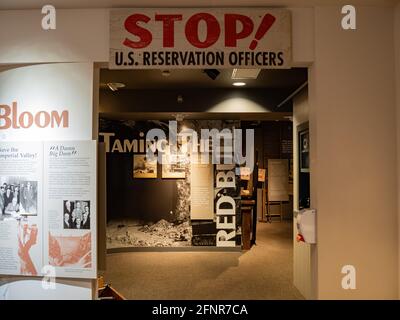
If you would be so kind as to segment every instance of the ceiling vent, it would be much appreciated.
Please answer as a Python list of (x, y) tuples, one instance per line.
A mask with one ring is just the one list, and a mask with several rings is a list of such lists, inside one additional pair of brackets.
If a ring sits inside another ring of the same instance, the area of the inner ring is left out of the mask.
[(257, 79), (258, 76), (261, 70), (262, 69), (233, 69), (232, 75), (231, 78), (235, 80), (246, 79)]
[(125, 87), (125, 84), (123, 83), (108, 83), (106, 84), (110, 90), (114, 91), (114, 92), (119, 90), (120, 89)]

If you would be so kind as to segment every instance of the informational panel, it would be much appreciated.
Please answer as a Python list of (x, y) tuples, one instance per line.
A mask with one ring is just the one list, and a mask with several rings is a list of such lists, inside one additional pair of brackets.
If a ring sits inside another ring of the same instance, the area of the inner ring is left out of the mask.
[(44, 232), (43, 223), (43, 195), (42, 191), (43, 183), (43, 147), (41, 143), (1, 142), (0, 147), (0, 217), (0, 274), (35, 276), (40, 274), (43, 266), (43, 236)]
[(110, 69), (183, 68), (272, 68), (291, 68), (291, 14), (289, 10), (281, 9), (255, 8), (206, 8), (196, 9), (188, 8), (136, 9), (111, 9), (110, 14), (110, 52), (109, 65)]
[(0, 172), (1, 191), (0, 202), (0, 274), (13, 275), (38, 276), (46, 274), (54, 266), (55, 277), (96, 278), (96, 159), (96, 145), (94, 141), (58, 142), (0, 142), (0, 157), (1, 161)]
[(45, 263), (55, 267), (57, 276), (63, 277), (86, 278), (96, 278), (96, 256), (97, 252), (96, 241), (96, 153), (96, 141), (63, 141), (61, 142), (45, 142), (44, 147), (44, 166), (46, 173), (44, 177), (44, 209), (45, 231), (44, 257)]
[(288, 159), (268, 159), (268, 201), (289, 201), (288, 188)]
[(191, 166), (191, 209), (190, 218), (193, 220), (214, 220), (214, 215), (213, 180), (213, 176), (214, 176), (212, 164), (208, 164), (192, 163)]
[[(48, 233), (48, 223), (45, 210), (44, 180), (48, 170), (44, 165), (44, 148), (43, 141), (62, 141), (91, 140), (93, 124), (93, 63), (56, 63), (19, 66), (0, 72), (0, 146), (5, 146), (0, 154), (14, 154), (14, 158), (0, 159), (0, 165), (4, 182), (15, 190), (16, 184), (20, 195), (17, 199), (19, 212), (1, 215), (0, 232), (0, 275), (11, 275), (6, 277), (0, 276), (0, 299), (28, 299), (32, 297), (41, 299), (48, 296), (41, 287), (42, 274), (54, 271), (48, 260)], [(85, 297), (89, 300), (93, 295), (92, 280), (83, 277), (95, 278), (95, 269), (88, 272), (79, 272), (76, 268), (73, 272), (63, 273), (74, 284), (68, 286), (69, 295), (79, 299)], [(62, 279), (56, 278), (56, 288), (52, 292), (52, 299), (58, 299), (63, 296)], [(34, 157), (25, 157), (23, 161), (18, 160), (23, 154), (34, 154)], [(90, 219), (96, 221), (96, 212), (92, 210)], [(21, 148), (17, 154), (11, 148)], [(6, 167), (5, 162), (18, 168)], [(59, 277), (63, 270), (56, 267), (60, 273), (55, 276)], [(17, 290), (22, 286), (29, 289), (25, 290)], [(96, 258), (92, 256), (92, 266)], [(96, 196), (90, 201), (95, 203)], [(18, 276), (25, 275), (23, 280)]]

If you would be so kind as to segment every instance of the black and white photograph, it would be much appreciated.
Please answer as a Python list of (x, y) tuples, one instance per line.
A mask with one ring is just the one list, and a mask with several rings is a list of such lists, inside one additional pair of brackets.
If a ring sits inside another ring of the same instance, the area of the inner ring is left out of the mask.
[(136, 178), (157, 178), (157, 159), (151, 160), (147, 159), (146, 155), (142, 155), (142, 154), (137, 155), (135, 154), (133, 158), (133, 177)]
[(162, 171), (162, 178), (180, 179), (184, 179), (186, 176), (186, 171), (188, 160), (184, 155), (173, 156), (171, 155), (165, 155), (167, 156), (163, 156)]
[(37, 215), (37, 200), (38, 196), (37, 191), (37, 181), (31, 181), (18, 177), (0, 177), (0, 214), (5, 217), (18, 217), (22, 215), (28, 216), (33, 216)]
[(63, 200), (63, 229), (90, 229), (90, 218), (91, 220), (90, 211), (90, 201), (80, 200)]

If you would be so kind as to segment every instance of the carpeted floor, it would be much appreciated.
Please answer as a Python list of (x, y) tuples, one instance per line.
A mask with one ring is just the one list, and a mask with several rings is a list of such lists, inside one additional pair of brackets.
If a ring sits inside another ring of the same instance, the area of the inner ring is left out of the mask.
[(257, 244), (250, 251), (242, 253), (233, 252), (137, 252), (108, 254), (107, 260), (107, 271), (104, 276), (106, 283), (110, 283), (113, 287), (128, 299), (256, 299), (304, 299), (293, 285), (292, 223), (286, 222), (275, 222), (271, 223), (258, 223)]

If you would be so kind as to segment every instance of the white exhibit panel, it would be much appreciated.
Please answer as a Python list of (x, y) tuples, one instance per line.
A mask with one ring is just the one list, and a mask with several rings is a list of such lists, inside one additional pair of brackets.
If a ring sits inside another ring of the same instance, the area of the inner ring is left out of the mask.
[(54, 289), (50, 289), (48, 282), (44, 282), (41, 280), (21, 280), (10, 282), (3, 284), (0, 281), (0, 300), (92, 300), (92, 288), (88, 285), (84, 286), (80, 286), (73, 284), (56, 283)]
[(89, 63), (72, 63), (70, 64), (45, 64), (20, 67), (0, 72), (0, 141), (35, 141), (58, 140), (91, 140), (92, 136), (93, 65)]
[(43, 231), (43, 196), (42, 192), (43, 180), (43, 159), (42, 144), (38, 142), (14, 142), (0, 142), (0, 183), (2, 188), (0, 198), (0, 274), (34, 276), (40, 275), (43, 264), (42, 239)]
[(269, 201), (289, 201), (288, 187), (289, 181), (288, 174), (289, 176), (288, 163), (288, 159), (268, 159), (268, 185), (269, 183), (268, 192), (268, 197)]
[[(93, 63), (57, 63), (22, 66), (13, 68), (0, 72), (0, 182), (5, 196), (0, 198), (0, 276), (0, 299), (93, 299), (92, 281), (97, 277), (96, 213), (96, 142), (92, 141), (93, 105)], [(49, 290), (42, 286), (42, 277), (54, 279), (55, 287)], [(24, 276), (24, 278), (12, 278), (8, 276)]]
[(191, 183), (190, 187), (191, 195), (190, 218), (196, 220), (201, 220), (214, 219), (214, 210), (213, 187), (214, 178), (213, 165), (211, 164), (207, 164), (191, 163)]
[(96, 141), (60, 141), (58, 142), (0, 142), (0, 149), (0, 177), (2, 192), (0, 207), (0, 274), (9, 275), (39, 276), (48, 274), (48, 270), (54, 270), (55, 277), (86, 278), (97, 278), (96, 259)]
[(96, 259), (97, 249), (96, 236), (97, 232), (96, 217), (96, 141), (60, 141), (44, 143), (44, 164), (46, 172), (44, 179), (44, 217), (46, 222), (45, 231), (44, 259), (47, 264), (54, 267), (58, 277), (97, 278), (97, 266)]

